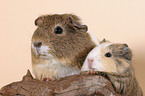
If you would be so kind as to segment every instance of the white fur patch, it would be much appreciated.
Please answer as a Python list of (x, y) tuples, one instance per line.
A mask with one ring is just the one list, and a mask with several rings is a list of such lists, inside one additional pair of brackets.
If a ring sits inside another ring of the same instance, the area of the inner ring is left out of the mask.
[(47, 78), (56, 79), (62, 78), (66, 76), (74, 75), (75, 74), (79, 74), (80, 72), (80, 70), (73, 68), (68, 67), (60, 62), (55, 58), (51, 58), (50, 60), (45, 60), (46, 63), (44, 64), (38, 64), (33, 66), (33, 71), (36, 76), (36, 78), (39, 78), (37, 79), (42, 80), (43, 78)]
[(36, 46), (35, 48), (33, 44), (32, 43), (32, 48), (35, 50), (36, 54), (37, 55), (41, 57), (39, 58), (45, 58), (46, 59), (52, 57), (54, 56), (51, 54), (49, 54), (50, 48), (47, 46), (42, 45), (42, 46), (38, 48)]

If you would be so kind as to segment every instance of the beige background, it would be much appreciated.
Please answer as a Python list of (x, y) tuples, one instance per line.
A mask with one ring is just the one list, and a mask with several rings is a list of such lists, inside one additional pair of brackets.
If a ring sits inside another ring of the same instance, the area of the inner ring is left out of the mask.
[(133, 51), (134, 55), (133, 61), (137, 78), (145, 94), (145, 36), (145, 0), (8, 0), (0, 0), (0, 88), (5, 85), (13, 81), (17, 81), (21, 80), (23, 75), (26, 74), (27, 69), (31, 69), (31, 58), (30, 51), (31, 37), (33, 33), (36, 28), (34, 25), (34, 20), (39, 16), (44, 14), (63, 13), (73, 13), (81, 17), (83, 23), (88, 25), (89, 29), (89, 32), (94, 32), (96, 36), (100, 39), (105, 38), (113, 42), (127, 43)]

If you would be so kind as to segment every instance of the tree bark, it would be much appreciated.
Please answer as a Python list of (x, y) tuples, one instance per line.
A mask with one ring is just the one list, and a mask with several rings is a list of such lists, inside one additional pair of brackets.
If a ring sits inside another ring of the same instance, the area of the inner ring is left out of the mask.
[(87, 74), (75, 75), (66, 77), (59, 80), (53, 81), (40, 81), (33, 78), (29, 70), (28, 69), (27, 75), (24, 76), (22, 80), (23, 81), (15, 82), (14, 82), (1, 88), (0, 92), (0, 96), (121, 96), (117, 94), (116, 94), (114, 90), (110, 81), (104, 77), (103, 76), (93, 75), (85, 75)]

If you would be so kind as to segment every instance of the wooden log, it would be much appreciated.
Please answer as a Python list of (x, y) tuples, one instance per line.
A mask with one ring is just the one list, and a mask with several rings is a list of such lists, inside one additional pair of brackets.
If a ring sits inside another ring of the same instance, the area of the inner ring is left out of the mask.
[(14, 82), (1, 88), (0, 92), (0, 96), (121, 96), (117, 94), (116, 94), (114, 90), (110, 81), (104, 77), (103, 76), (91, 75), (82, 74), (80, 75), (75, 75), (66, 77), (59, 80), (53, 81), (40, 81), (33, 78), (29, 70), (28, 69), (27, 75), (24, 76), (22, 80), (23, 81), (15, 82)]

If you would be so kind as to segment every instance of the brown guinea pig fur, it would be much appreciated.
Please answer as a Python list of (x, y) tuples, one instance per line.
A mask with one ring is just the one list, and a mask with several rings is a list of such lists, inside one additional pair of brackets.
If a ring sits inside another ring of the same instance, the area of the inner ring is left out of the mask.
[(39, 27), (35, 30), (35, 31), (32, 37), (31, 51), (32, 57), (32, 66), (33, 72), (36, 78), (37, 79), (46, 81), (49, 80), (53, 80), (58, 79), (63, 77), (80, 73), (80, 69), (87, 55), (96, 45), (92, 40), (88, 32), (87, 31), (88, 29), (86, 25), (82, 25), (79, 18), (75, 15), (69, 14), (55, 14), (53, 15), (45, 15), (38, 17), (35, 21), (35, 25)]

